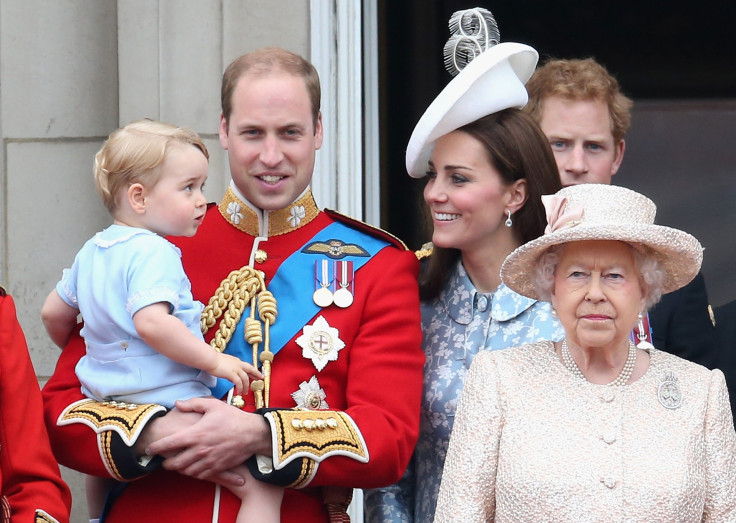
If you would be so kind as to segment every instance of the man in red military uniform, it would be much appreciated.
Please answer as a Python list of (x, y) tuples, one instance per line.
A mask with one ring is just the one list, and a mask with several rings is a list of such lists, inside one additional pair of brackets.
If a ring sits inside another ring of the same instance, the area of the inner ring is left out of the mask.
[[(131, 405), (83, 399), (73, 367), (84, 352), (83, 340), (76, 336), (63, 351), (54, 374), (44, 390), (46, 419), (57, 458), (64, 464), (86, 473), (124, 481), (114, 502), (108, 504), (104, 521), (211, 521), (214, 509), (222, 522), (234, 522), (240, 503), (224, 486), (244, 480), (227, 469), (245, 461), (256, 479), (287, 487), (282, 505), (281, 520), (307, 522), (347, 519), (344, 513), (350, 489), (390, 484), (399, 479), (409, 460), (417, 437), (423, 360), (416, 279), (418, 264), (414, 254), (389, 234), (331, 212), (318, 211), (310, 190), (315, 154), (322, 142), (319, 80), (313, 66), (296, 54), (271, 47), (242, 56), (229, 65), (223, 77), (220, 141), (228, 153), (232, 181), (220, 205), (211, 205), (195, 238), (175, 238), (196, 299), (208, 304), (203, 314), (207, 340), (220, 349), (261, 365), (266, 379), (252, 384), (253, 391), (228, 392), (232, 384), (220, 381), (213, 395), (228, 396), (229, 402), (200, 397), (180, 403), (170, 413), (158, 405)], [(166, 456), (161, 468), (150, 456)]]
[(0, 522), (22, 522), (35, 523), (68, 522), (71, 506), (71, 496), (68, 488), (61, 477), (58, 465), (52, 454), (48, 436), (43, 423), (42, 401), (23, 332), (18, 322), (13, 300), (0, 286)]

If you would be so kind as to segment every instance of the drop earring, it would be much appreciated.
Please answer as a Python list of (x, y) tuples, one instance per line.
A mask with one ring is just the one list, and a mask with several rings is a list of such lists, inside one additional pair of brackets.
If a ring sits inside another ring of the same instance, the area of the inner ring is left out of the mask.
[(512, 223), (511, 216), (511, 211), (507, 209), (506, 211), (507, 215), (507, 218), (504, 223), (506, 227), (512, 227), (513, 221)]

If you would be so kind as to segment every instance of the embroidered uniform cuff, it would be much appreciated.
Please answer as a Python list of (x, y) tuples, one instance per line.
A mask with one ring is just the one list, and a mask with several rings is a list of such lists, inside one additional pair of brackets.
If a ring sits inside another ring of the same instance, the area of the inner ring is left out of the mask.
[(161, 461), (159, 457), (141, 460), (135, 453), (133, 446), (148, 422), (166, 413), (167, 409), (161, 405), (149, 404), (140, 405), (117, 402), (99, 402), (89, 398), (72, 404), (61, 413), (57, 421), (58, 426), (76, 423), (81, 423), (93, 429), (97, 434), (100, 454), (111, 477), (121, 481), (128, 481), (144, 475), (157, 468)]
[(59, 523), (57, 519), (53, 517), (42, 509), (36, 509), (35, 514), (34, 523)]
[(369, 459), (368, 450), (361, 432), (350, 416), (340, 411), (314, 410), (273, 410), (265, 411), (264, 416), (271, 428), (273, 451), (273, 471), (280, 471), (295, 461), (300, 463), (300, 469), (304, 467), (302, 462), (303, 458), (319, 463), (330, 456), (341, 455), (366, 464)]
[(307, 486), (312, 480), (319, 464), (313, 460), (305, 457), (293, 460), (289, 463), (278, 470), (271, 468), (261, 466), (265, 457), (263, 456), (253, 456), (245, 462), (254, 478), (263, 482), (288, 488), (302, 488)]

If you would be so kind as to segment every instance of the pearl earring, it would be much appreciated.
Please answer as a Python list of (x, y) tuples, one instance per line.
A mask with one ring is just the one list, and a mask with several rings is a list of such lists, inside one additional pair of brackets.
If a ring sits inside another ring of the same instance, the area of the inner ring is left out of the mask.
[(507, 215), (507, 218), (505, 222), (504, 223), (506, 227), (512, 227), (513, 221), (512, 223), (511, 216), (511, 211), (507, 209), (506, 211)]

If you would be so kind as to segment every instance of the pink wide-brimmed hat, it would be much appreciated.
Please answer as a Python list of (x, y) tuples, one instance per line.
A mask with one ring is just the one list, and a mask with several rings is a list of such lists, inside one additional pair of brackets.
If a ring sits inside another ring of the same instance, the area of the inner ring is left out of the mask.
[(686, 285), (696, 276), (702, 264), (703, 248), (696, 238), (681, 230), (654, 224), (656, 206), (650, 199), (634, 191), (618, 186), (598, 184), (582, 184), (563, 188), (555, 194), (542, 197), (547, 215), (548, 225), (544, 235), (517, 248), (505, 260), (501, 269), (501, 278), (506, 285), (519, 294), (540, 300), (534, 285), (537, 260), (552, 246), (576, 241), (595, 240), (612, 240), (628, 243), (634, 248), (654, 253), (664, 274), (662, 293), (671, 292)]

